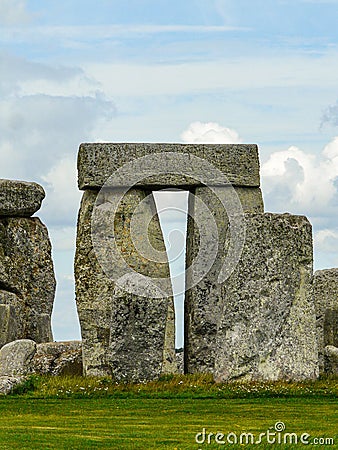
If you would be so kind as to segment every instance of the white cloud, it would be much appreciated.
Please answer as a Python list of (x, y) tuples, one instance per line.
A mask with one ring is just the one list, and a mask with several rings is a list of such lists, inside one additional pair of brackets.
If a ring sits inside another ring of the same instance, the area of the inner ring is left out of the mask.
[(327, 107), (324, 112), (322, 116), (321, 125), (322, 126), (326, 124), (329, 124), (333, 126), (337, 126), (338, 124), (338, 100), (336, 103)]
[(12, 99), (16, 96), (19, 98), (36, 95), (47, 95), (57, 97), (95, 97), (100, 88), (99, 83), (87, 76), (81, 68), (72, 66), (50, 65), (32, 61), (10, 54), (0, 52), (0, 64), (7, 69), (0, 72), (0, 94), (3, 99), (7, 98)]
[(73, 238), (74, 234), (70, 234), (70, 227), (64, 227), (68, 224), (75, 226), (81, 195), (77, 187), (76, 180), (77, 180), (76, 163), (75, 158), (63, 158), (56, 165), (52, 167), (46, 175), (42, 175), (42, 179), (46, 184), (47, 195), (41, 213), (43, 217), (48, 223), (61, 226), (55, 234), (55, 244), (57, 244), (57, 248), (74, 248), (74, 243)]
[(106, 98), (102, 92), (98, 91), (99, 85), (88, 77), (79, 67), (69, 67), (55, 66), (33, 62), (11, 55), (0, 54), (1, 61), (6, 67), (5, 71), (0, 72), (0, 165), (2, 173), (2, 177), (40, 180), (42, 174), (47, 172), (59, 159), (76, 153), (80, 142), (90, 138), (91, 132), (99, 121), (107, 118), (112, 119), (115, 115), (115, 107), (112, 101)]
[(59, 276), (57, 281), (56, 296), (53, 309), (52, 322), (53, 335), (55, 340), (76, 340), (81, 339), (81, 334), (74, 295), (74, 282), (64, 276)]
[[(247, 32), (251, 30), (249, 27), (218, 25), (172, 25), (152, 24), (148, 25), (142, 24), (130, 24), (116, 25), (112, 24), (108, 25), (93, 26), (89, 25), (85, 26), (78, 26), (74, 25), (68, 26), (39, 26), (9, 29), (5, 31), (0, 40), (5, 41), (21, 42), (25, 40), (32, 42), (38, 41), (38, 39), (58, 39), (60, 44), (69, 48), (81, 48), (89, 45), (89, 41), (103, 41), (116, 38), (130, 38), (131, 35), (148, 35), (176, 33), (183, 33), (192, 34), (201, 33), (210, 34), (214, 33), (243, 32)], [(19, 3), (23, 3), (21, 0), (15, 0)], [(11, 0), (6, 0), (9, 4)]]
[[(158, 210), (165, 212), (167, 210), (175, 212), (173, 208), (175, 208), (179, 211), (186, 211), (187, 207), (188, 196), (188, 192), (182, 190), (164, 189), (162, 190), (156, 191), (153, 193), (156, 205)], [(177, 220), (175, 217), (173, 221)]]
[(182, 140), (187, 143), (221, 143), (225, 144), (236, 143), (242, 142), (238, 134), (235, 130), (222, 126), (217, 123), (211, 122), (203, 123), (198, 121), (191, 123), (187, 130), (184, 131), (181, 136)]
[[(76, 153), (80, 142), (88, 138), (98, 119), (103, 116), (114, 116), (114, 104), (102, 98), (63, 96), (33, 95), (23, 97), (17, 96), (9, 97), (0, 102), (0, 166), (2, 170), (2, 176), (10, 178), (25, 177), (33, 178), (38, 181), (42, 174), (61, 158)], [(13, 152), (9, 153), (10, 148)]]
[(335, 220), (331, 222), (332, 228), (324, 228), (314, 232), (314, 253), (315, 269), (329, 268), (334, 267), (338, 267), (338, 230), (337, 225)]
[(338, 175), (338, 137), (336, 137), (325, 147), (319, 157), (305, 152), (296, 147), (292, 146), (287, 150), (273, 153), (268, 160), (262, 166), (261, 172), (262, 178), (263, 192), (266, 202), (268, 209), (283, 211), (286, 207), (291, 212), (312, 216), (329, 215), (334, 215), (337, 213), (338, 201), (338, 195), (336, 183)]
[(113, 97), (118, 96), (173, 95), (212, 92), (220, 90), (224, 92), (250, 88), (251, 90), (259, 88), (265, 89), (280, 87), (284, 89), (293, 87), (298, 88), (330, 88), (335, 89), (337, 84), (336, 75), (338, 68), (337, 52), (333, 50), (316, 59), (312, 55), (302, 54), (282, 54), (278, 58), (274, 56), (236, 57), (211, 61), (168, 64), (124, 63), (93, 62), (93, 60), (83, 61), (82, 66), (90, 77), (94, 78), (100, 82), (105, 92)]
[(318, 251), (330, 253), (338, 253), (338, 229), (322, 229), (315, 233), (314, 234), (314, 242), (316, 250)]
[[(75, 226), (65, 226), (61, 225), (59, 226), (52, 226), (48, 227), (48, 229), (53, 248), (53, 252), (59, 252), (70, 251), (75, 252), (76, 242), (76, 230)], [(70, 276), (72, 277), (67, 279), (73, 280), (74, 276)], [(68, 275), (64, 275), (64, 278), (67, 278)], [(77, 206), (79, 207), (79, 203)]]
[(28, 23), (33, 19), (33, 15), (28, 12), (27, 8), (27, 4), (26, 0), (0, 0), (0, 24), (7, 25), (12, 26), (10, 25), (24, 24)]

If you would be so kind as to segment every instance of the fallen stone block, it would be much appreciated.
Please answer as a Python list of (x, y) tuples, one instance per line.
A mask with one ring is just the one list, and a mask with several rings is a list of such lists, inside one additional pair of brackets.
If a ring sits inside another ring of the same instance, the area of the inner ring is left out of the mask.
[(3, 346), (0, 350), (0, 377), (5, 376), (11, 377), (14, 376), (21, 376), (26, 375), (32, 372), (31, 362), (34, 355), (36, 351), (36, 344), (34, 341), (27, 339), (22, 339), (11, 342)]
[(6, 395), (12, 392), (13, 388), (20, 384), (25, 380), (25, 376), (8, 377), (10, 376), (0, 376), (0, 394), (2, 395)]
[(82, 352), (82, 345), (81, 341), (66, 341), (64, 342), (55, 342), (41, 343), (37, 345), (36, 352), (32, 360), (32, 372), (42, 375), (51, 375), (55, 376), (68, 375), (76, 375), (81, 376), (83, 375)]

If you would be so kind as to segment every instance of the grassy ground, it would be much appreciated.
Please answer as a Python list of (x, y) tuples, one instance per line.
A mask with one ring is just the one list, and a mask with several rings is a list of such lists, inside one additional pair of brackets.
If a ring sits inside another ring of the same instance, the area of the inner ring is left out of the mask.
[[(296, 433), (298, 440), (303, 433), (309, 433), (308, 442), (314, 444), (314, 438), (333, 438), (336, 444), (317, 445), (321, 448), (338, 448), (337, 426), (338, 422), (338, 382), (334, 379), (303, 383), (256, 383), (217, 385), (208, 377), (184, 376), (178, 377), (168, 377), (158, 382), (132, 385), (118, 384), (106, 379), (60, 378), (33, 378), (21, 389), (21, 393), (0, 398), (0, 449), (89, 449), (93, 448), (114, 449), (199, 449), (244, 448), (239, 443), (241, 433), (252, 433), (255, 442), (259, 439), (259, 434), (270, 431), (270, 445), (263, 435), (261, 445), (246, 445), (246, 437), (250, 443), (251, 436), (241, 436), (245, 448), (301, 448), (309, 445), (295, 444), (295, 434), (291, 445), (283, 445), (285, 433)], [(284, 422), (285, 430), (279, 433), (274, 430), (275, 424), (282, 428)], [(226, 444), (215, 443), (215, 435), (221, 431), (225, 436), (218, 435), (217, 440)], [(231, 442), (238, 440), (238, 446), (227, 442), (228, 436)], [(278, 445), (278, 438), (283, 443)]]

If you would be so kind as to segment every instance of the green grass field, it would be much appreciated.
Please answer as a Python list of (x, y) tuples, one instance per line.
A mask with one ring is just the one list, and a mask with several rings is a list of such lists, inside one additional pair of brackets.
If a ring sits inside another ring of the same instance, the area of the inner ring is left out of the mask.
[[(0, 449), (89, 449), (93, 448), (114, 449), (173, 449), (272, 448), (304, 448), (310, 445), (295, 444), (295, 435), (291, 436), (293, 444), (283, 444), (285, 433), (296, 433), (298, 440), (303, 433), (309, 433), (308, 442), (313, 447), (315, 438), (334, 439), (335, 444), (315, 445), (320, 448), (338, 448), (338, 422), (337, 379), (303, 383), (251, 383), (232, 385), (216, 385), (207, 377), (174, 377), (151, 383), (135, 385), (117, 384), (107, 380), (69, 378), (35, 378), (16, 394), (0, 398)], [(251, 439), (250, 435), (242, 435), (242, 445), (238, 444), (242, 433), (252, 433), (255, 443), (259, 438), (259, 434), (270, 430), (270, 445), (265, 436), (261, 438), (262, 444), (246, 445)], [(279, 433), (273, 429), (277, 422), (285, 423), (285, 430)], [(225, 436), (217, 435), (218, 441), (226, 444), (215, 443), (215, 435), (220, 432)], [(239, 440), (237, 445), (228, 443), (227, 438), (232, 442)], [(200, 443), (195, 442), (197, 433)], [(205, 428), (205, 440), (202, 433)]]

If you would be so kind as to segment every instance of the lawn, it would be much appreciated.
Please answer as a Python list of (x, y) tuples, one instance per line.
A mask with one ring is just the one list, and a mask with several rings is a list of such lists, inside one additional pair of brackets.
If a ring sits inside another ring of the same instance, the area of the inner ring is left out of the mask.
[[(25, 393), (0, 398), (0, 449), (144, 449), (187, 449), (244, 448), (239, 444), (241, 437), (245, 448), (303, 448), (309, 445), (295, 444), (296, 434), (299, 441), (301, 436), (311, 444), (315, 443), (314, 439), (334, 439), (336, 444), (327, 443), (319, 448), (338, 448), (338, 404), (336, 392), (337, 382), (330, 382), (332, 386), (323, 391), (323, 383), (312, 383), (310, 390), (301, 385), (289, 384), (289, 393), (285, 390), (280, 394), (281, 384), (275, 383), (270, 390), (271, 396), (266, 395), (267, 389), (259, 385), (247, 385), (245, 396), (237, 387), (227, 387), (219, 391), (219, 386), (205, 380), (199, 382), (183, 378), (151, 384), (115, 386), (112, 392), (110, 383), (103, 381), (104, 389), (99, 392), (94, 380), (86, 380), (87, 385), (79, 379), (72, 382), (70, 378), (58, 380), (39, 380), (38, 386)], [(266, 435), (261, 437), (262, 445), (246, 445), (246, 439), (257, 441), (260, 434), (269, 431), (269, 444)], [(293, 439), (292, 445), (283, 445), (283, 438)], [(73, 383), (75, 393), (71, 392), (70, 383)], [(292, 437), (285, 433), (295, 433)], [(238, 445), (232, 444), (237, 439)], [(198, 444), (195, 439), (197, 434)]]

